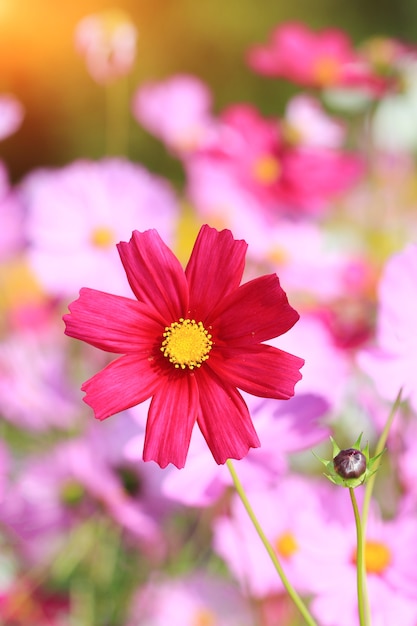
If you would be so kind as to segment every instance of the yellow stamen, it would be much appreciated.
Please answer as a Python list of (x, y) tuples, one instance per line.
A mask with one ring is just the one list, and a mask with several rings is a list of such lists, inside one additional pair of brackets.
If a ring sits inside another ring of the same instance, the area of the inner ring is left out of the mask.
[(114, 244), (114, 233), (110, 228), (106, 227), (98, 227), (94, 229), (91, 235), (91, 240), (94, 246), (101, 248), (107, 248)]
[(288, 265), (289, 259), (289, 255), (287, 251), (282, 246), (281, 248), (278, 244), (269, 250), (266, 255), (268, 259), (275, 264), (281, 266)]
[(194, 615), (192, 621), (192, 626), (214, 626), (217, 622), (216, 618), (212, 611), (204, 608), (198, 610)]
[[(382, 574), (391, 562), (391, 553), (388, 547), (383, 543), (379, 541), (367, 540), (365, 546), (365, 564), (366, 572), (372, 574)], [(356, 563), (356, 552), (353, 557), (353, 562)]]
[(200, 367), (202, 363), (209, 358), (209, 353), (213, 345), (212, 336), (204, 327), (201, 321), (197, 323), (195, 320), (180, 318), (178, 322), (174, 322), (165, 328), (164, 339), (160, 348), (163, 353), (176, 368), (187, 368), (192, 369)]
[(263, 184), (271, 184), (277, 181), (281, 173), (281, 167), (278, 159), (271, 155), (264, 155), (257, 159), (254, 164), (252, 169), (255, 180)]
[(314, 66), (313, 70), (313, 74), (316, 82), (322, 86), (329, 86), (335, 84), (338, 80), (340, 76), (340, 64), (335, 58), (323, 56), (317, 60)]
[(275, 547), (279, 555), (284, 558), (287, 559), (293, 555), (298, 549), (298, 545), (294, 536), (290, 531), (285, 531), (276, 539), (275, 543)]

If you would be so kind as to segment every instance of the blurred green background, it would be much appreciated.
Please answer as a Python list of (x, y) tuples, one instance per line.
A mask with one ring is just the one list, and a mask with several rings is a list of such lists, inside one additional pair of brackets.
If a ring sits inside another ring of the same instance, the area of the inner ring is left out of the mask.
[(200, 76), (212, 88), (215, 111), (230, 103), (249, 101), (256, 105), (266, 114), (279, 113), (294, 87), (282, 81), (263, 78), (250, 71), (245, 64), (245, 53), (249, 46), (266, 41), (273, 28), (279, 23), (291, 20), (301, 20), (313, 29), (336, 27), (344, 29), (356, 44), (374, 35), (386, 35), (412, 43), (417, 41), (417, 0), (327, 0), (182, 0), (77, 0), (58, 2), (51, 0), (0, 0), (0, 92), (12, 92), (23, 102), (26, 112), (24, 123), (18, 132), (0, 144), (0, 157), (6, 161), (13, 181), (17, 181), (27, 172), (35, 167), (46, 165), (61, 165), (80, 157), (99, 158), (107, 152), (105, 137), (106, 111), (105, 90), (88, 76), (84, 61), (74, 48), (74, 31), (77, 23), (86, 15), (111, 7), (126, 9), (139, 32), (138, 51), (135, 67), (126, 84), (114, 86), (114, 102), (129, 125), (128, 157), (143, 163), (153, 170), (175, 178), (178, 174), (177, 166), (158, 143), (139, 128), (129, 113), (131, 95), (144, 80), (163, 78), (177, 72), (188, 72)]

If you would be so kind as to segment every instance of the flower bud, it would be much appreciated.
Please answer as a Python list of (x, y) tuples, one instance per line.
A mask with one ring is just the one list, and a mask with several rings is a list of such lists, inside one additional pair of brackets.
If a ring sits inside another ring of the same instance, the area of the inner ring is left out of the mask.
[(93, 79), (102, 84), (111, 82), (115, 79), (128, 73), (132, 68), (136, 54), (137, 30), (130, 18), (121, 9), (108, 9), (99, 13), (86, 16), (78, 23), (75, 33), (75, 42), (77, 50), (85, 57), (88, 69)]
[(383, 453), (383, 451), (373, 457), (370, 457), (369, 450), (369, 443), (361, 450), (361, 440), (362, 436), (361, 434), (351, 448), (341, 450), (332, 437), (330, 437), (333, 447), (332, 460), (326, 460), (315, 455), (320, 462), (326, 467), (327, 472), (325, 475), (330, 481), (337, 485), (349, 488), (355, 488), (366, 482), (376, 471), (378, 467), (380, 458)]
[(345, 479), (358, 478), (364, 474), (366, 470), (366, 457), (360, 450), (353, 448), (342, 450), (334, 457), (333, 462), (334, 469), (338, 475)]

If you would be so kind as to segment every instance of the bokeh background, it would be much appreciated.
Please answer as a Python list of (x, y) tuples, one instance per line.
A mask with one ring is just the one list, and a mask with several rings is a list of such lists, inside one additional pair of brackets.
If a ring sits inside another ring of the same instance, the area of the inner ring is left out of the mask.
[[(289, 2), (267, 0), (130, 0), (76, 0), (60, 2), (49, 0), (0, 0), (0, 92), (11, 92), (21, 100), (26, 111), (24, 122), (19, 131), (0, 144), (0, 156), (7, 162), (12, 182), (16, 182), (29, 170), (42, 165), (63, 165), (78, 157), (99, 158), (106, 153), (126, 150), (125, 146), (105, 144), (106, 100), (103, 88), (93, 82), (86, 70), (84, 60), (75, 52), (74, 33), (76, 25), (85, 15), (115, 6), (127, 12), (139, 31), (138, 52), (134, 69), (128, 79), (128, 84), (119, 85), (115, 100), (121, 111), (126, 111), (130, 96), (143, 80), (160, 78), (179, 72), (194, 73), (203, 79), (213, 90), (215, 111), (232, 102), (250, 101), (266, 114), (279, 113), (294, 88), (284, 81), (268, 80), (250, 71), (245, 64), (245, 53), (250, 45), (265, 41), (273, 27), (281, 22), (298, 19), (315, 29), (332, 26), (344, 29), (356, 43), (378, 34), (390, 36), (412, 43), (417, 40), (417, 3), (413, 0), (296, 0)], [(148, 135), (131, 119), (129, 125), (127, 153), (129, 157), (148, 166), (151, 170), (165, 174), (175, 181), (181, 177), (180, 168), (166, 153), (159, 143)]]
[[(248, 581), (225, 591), (232, 598), (231, 621), (215, 620), (225, 605), (218, 589), (234, 577), (233, 545), (225, 525), (234, 507), (229, 475), (226, 480), (203, 442), (181, 472), (141, 461), (147, 405), (100, 423), (82, 401), (81, 383), (108, 363), (109, 355), (64, 336), (62, 316), (82, 286), (98, 286), (85, 277), (87, 268), (110, 282), (115, 261), (123, 274), (111, 237), (126, 241), (130, 235), (129, 215), (141, 217), (135, 228), (175, 229), (175, 241), (166, 240), (184, 263), (204, 210), (184, 186), (185, 164), (136, 122), (131, 111), (133, 95), (142, 84), (182, 73), (193, 74), (207, 84), (213, 96), (214, 115), (230, 104), (251, 103), (267, 118), (280, 120), (292, 95), (308, 91), (283, 79), (269, 79), (250, 70), (245, 59), (249, 47), (266, 42), (276, 25), (298, 20), (316, 32), (329, 27), (342, 29), (356, 45), (379, 35), (417, 45), (417, 0), (0, 0), (0, 94), (11, 93), (23, 106), (26, 114), (19, 129), (0, 143), (0, 196), (6, 217), (18, 216), (0, 228), (6, 246), (0, 269), (0, 624), (14, 626), (127, 626), (171, 624), (174, 604), (180, 626), (238, 625), (297, 626), (301, 622), (283, 595), (272, 567), (259, 597), (249, 597), (252, 612), (247, 611)], [(374, 445), (397, 392), (371, 385), (358, 364), (358, 355), (376, 339), (376, 313), (387, 314), (402, 331), (399, 363), (414, 404), (405, 406), (389, 442), (389, 462), (376, 490), (386, 521), (387, 544), (378, 544), (401, 568), (393, 574), (385, 561), (371, 572), (380, 584), (384, 574), (389, 582), (374, 605), (382, 612), (390, 606), (396, 617), (387, 622), (417, 625), (417, 398), (416, 289), (417, 247), (407, 249), (390, 267), (386, 303), (377, 300), (377, 284), (386, 259), (417, 238), (416, 134), (417, 88), (414, 74), (407, 89), (399, 90), (399, 110), (411, 139), (394, 154), (369, 141), (374, 101), (347, 125), (347, 141), (365, 162), (365, 172), (357, 187), (345, 182), (344, 147), (335, 147), (336, 161), (319, 159), (310, 177), (297, 176), (295, 187), (305, 205), (298, 219), (277, 212), (271, 230), (263, 212), (250, 215), (253, 206), (260, 206), (264, 180), (248, 194), (241, 193), (252, 182), (243, 162), (243, 178), (230, 176), (221, 192), (237, 193), (236, 208), (227, 218), (246, 232), (233, 235), (250, 241), (249, 273), (278, 272), (301, 317), (294, 340), (280, 338), (280, 347), (306, 359), (300, 392), (279, 415), (262, 402), (255, 419), (274, 430), (263, 435), (266, 465), (274, 490), (265, 501), (264, 518), (280, 522), (270, 530), (275, 545), (285, 537), (297, 554), (298, 534), (288, 535), (286, 524), (314, 547), (318, 565), (298, 568), (321, 583), (324, 575), (341, 582), (329, 598), (338, 611), (356, 585), (353, 517), (346, 533), (345, 493), (323, 498), (321, 467), (309, 450), (317, 443), (327, 445), (330, 428), (350, 444), (366, 428)], [(125, 11), (139, 32), (136, 60), (131, 72), (109, 84), (95, 83), (75, 45), (75, 28), (85, 16), (115, 8)], [(144, 202), (134, 200), (142, 181), (141, 165), (174, 183), (179, 201), (164, 189), (160, 209), (153, 210), (162, 188), (158, 179), (143, 184)], [(214, 603), (209, 597), (203, 610), (185, 601), (200, 582), (199, 568), (212, 575)], [(171, 617), (144, 623), (141, 602), (150, 599), (148, 583), (157, 585), (152, 608), (169, 610)], [(292, 521), (300, 521), (299, 509), (304, 510), (309, 539), (312, 525), (326, 554), (337, 558), (324, 568), (319, 550)], [(143, 549), (142, 510), (157, 527), (157, 547)], [(32, 253), (40, 252), (46, 278), (57, 277), (54, 288), (38, 286)], [(353, 594), (350, 609), (323, 625), (353, 626), (357, 614)], [(118, 162), (110, 173), (104, 156), (128, 156), (138, 185)], [(256, 546), (246, 571), (264, 574), (263, 557)], [(245, 478), (259, 489), (265, 474), (251, 471), (250, 459)], [(48, 618), (51, 598), (58, 601), (58, 622)], [(63, 172), (75, 181), (67, 190), (69, 211), (65, 201)], [(328, 520), (341, 527), (329, 545)], [(61, 397), (68, 402), (68, 422), (62, 420)], [(311, 180), (320, 201), (317, 215), (312, 198)], [(78, 200), (75, 173), (80, 172), (82, 202)], [(215, 220), (217, 196), (206, 201)], [(70, 241), (71, 227), (75, 245), (61, 252), (61, 243)], [(12, 182), (10, 189), (5, 175), (1, 192), (3, 162)], [(378, 352), (368, 369), (379, 372)], [(407, 622), (398, 611), (399, 601), (409, 613)], [(42, 183), (42, 167), (55, 169)], [(334, 201), (326, 186), (332, 190), (346, 192)], [(337, 561), (341, 544), (349, 561)], [(298, 154), (297, 141), (282, 149)], [(118, 217), (119, 194), (127, 205)], [(26, 178), (35, 175), (32, 196)], [(280, 507), (279, 514), (271, 514), (271, 501)], [(211, 188), (203, 176), (202, 196)], [(398, 134), (398, 117), (388, 123)], [(12, 416), (15, 405), (24, 418)], [(236, 593), (241, 612), (233, 609)], [(252, 131), (264, 127), (261, 117)], [(102, 190), (109, 195), (101, 207)]]

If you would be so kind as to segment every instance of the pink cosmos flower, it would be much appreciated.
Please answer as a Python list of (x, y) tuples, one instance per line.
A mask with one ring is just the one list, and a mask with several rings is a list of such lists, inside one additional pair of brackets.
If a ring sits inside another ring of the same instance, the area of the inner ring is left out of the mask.
[(363, 163), (357, 155), (345, 153), (341, 150), (311, 143), (290, 143), (285, 136), (285, 125), (280, 125), (276, 119), (265, 119), (251, 105), (234, 105), (223, 112), (221, 119), (224, 135), (227, 129), (228, 142), (223, 140), (193, 155), (185, 164), (189, 182), (188, 189), (190, 196), (200, 206), (203, 187), (209, 195), (217, 192), (211, 191), (214, 177), (229, 179), (229, 186), (238, 188), (236, 195), (245, 193), (253, 204), (257, 203), (262, 212), (292, 214), (322, 212), (329, 199), (351, 187), (363, 173)]
[(29, 243), (28, 256), (35, 275), (48, 294), (59, 297), (76, 295), (83, 280), (93, 288), (113, 291), (125, 295), (130, 292), (123, 271), (119, 264), (115, 244), (126, 231), (130, 232), (137, 226), (143, 230), (156, 226), (171, 245), (174, 237), (178, 207), (174, 192), (166, 181), (150, 173), (143, 167), (122, 158), (109, 158), (98, 161), (78, 160), (62, 168), (41, 169), (31, 172), (21, 183), (21, 198), (27, 213), (26, 235)]
[(346, 352), (336, 346), (328, 329), (324, 323), (314, 315), (304, 314), (292, 333), (282, 338), (282, 343), (286, 350), (291, 352), (301, 350), (306, 361), (303, 371), (303, 378), (296, 390), (302, 394), (312, 394), (325, 399), (333, 411), (340, 410), (345, 402), (348, 386), (348, 382), (352, 373), (352, 368)]
[[(376, 510), (369, 520), (365, 549), (365, 560), (372, 624), (379, 626), (400, 623), (407, 626), (414, 626), (417, 622), (417, 530), (414, 515), (401, 514), (387, 521), (378, 519)], [(311, 606), (312, 611), (322, 626), (350, 626), (359, 624), (356, 589), (356, 535), (353, 520), (346, 517), (343, 524), (330, 522), (316, 540), (316, 565), (310, 564), (317, 574), (313, 580), (312, 590), (314, 595)]]
[(2, 400), (2, 417), (16, 426), (33, 432), (44, 431), (49, 428), (65, 429), (73, 425), (77, 414), (77, 406), (74, 390), (68, 386), (67, 365), (61, 339), (51, 324), (41, 332), (24, 331), (11, 333), (0, 344), (0, 396)]
[(217, 135), (217, 123), (211, 115), (211, 94), (207, 86), (199, 78), (185, 74), (180, 74), (163, 81), (146, 83), (137, 90), (134, 96), (132, 104), (133, 113), (138, 122), (144, 126), (147, 130), (163, 141), (166, 146), (173, 152), (182, 154), (195, 150), (210, 141), (213, 135)]
[(376, 335), (376, 345), (359, 353), (358, 360), (360, 367), (375, 383), (380, 397), (393, 402), (402, 386), (403, 397), (409, 400), (414, 410), (417, 410), (417, 386), (415, 373), (417, 365), (417, 343), (415, 329), (415, 321), (417, 317), (417, 245), (413, 244), (408, 246), (403, 250), (393, 255), (386, 264), (379, 284), (378, 297), (379, 302)]
[(233, 239), (230, 231), (217, 231), (206, 225), (201, 228), (185, 271), (155, 230), (133, 233), (130, 242), (118, 244), (119, 253), (136, 301), (86, 288), (81, 290), (79, 299), (70, 305), (71, 313), (65, 316), (66, 334), (89, 343), (101, 349), (123, 355), (85, 383), (82, 388), (86, 393), (85, 401), (93, 408), (96, 418), (101, 419), (140, 403), (152, 396), (147, 422), (143, 460), (155, 460), (162, 468), (171, 462), (178, 467), (184, 466), (193, 428), (196, 420), (217, 463), (223, 463), (229, 458), (243, 458), (250, 448), (260, 445), (246, 405), (237, 389), (263, 397), (287, 399), (293, 395), (295, 383), (301, 378), (299, 370), (303, 363), (302, 359), (261, 343), (288, 331), (298, 319), (298, 313), (290, 306), (276, 274), (263, 276), (239, 286), (243, 275), (247, 243)]
[(19, 541), (19, 547), (32, 562), (47, 559), (64, 543), (66, 534), (84, 520), (102, 512), (110, 518), (124, 530), (132, 543), (157, 555), (162, 553), (164, 544), (158, 524), (146, 503), (152, 499), (143, 497), (141, 488), (142, 478), (138, 474), (127, 475), (127, 466), (112, 463), (107, 452), (109, 432), (98, 434), (97, 429), (91, 428), (85, 435), (60, 442), (37, 456), (26, 457), (25, 462), (19, 464), (18, 470), (10, 481), (2, 502), (0, 517), (3, 527)]
[[(327, 530), (326, 510), (323, 504), (325, 494), (329, 497), (327, 486), (321, 481), (313, 481), (294, 474), (283, 477), (273, 485), (253, 488), (246, 490), (249, 501), (254, 509), (264, 532), (281, 561), (287, 576), (291, 582), (300, 593), (310, 593), (318, 571), (312, 565), (316, 557), (316, 546), (320, 537), (325, 538)], [(280, 591), (284, 588), (267, 553), (264, 549), (240, 499), (235, 495), (232, 500), (230, 516), (220, 516), (214, 523), (214, 549), (226, 562), (241, 586), (256, 598), (261, 598)]]
[(200, 571), (184, 577), (171, 579), (167, 578), (161, 579), (154, 578), (135, 594), (131, 610), (131, 617), (126, 626), (137, 626), (141, 624), (149, 626), (208, 626), (250, 626), (253, 622), (253, 615), (248, 604), (240, 594), (235, 585), (217, 576), (210, 575)]
[(255, 46), (249, 51), (248, 58), (249, 65), (256, 71), (264, 75), (282, 77), (302, 85), (317, 87), (348, 86), (365, 88), (373, 94), (378, 96), (385, 91), (386, 81), (374, 73), (370, 64), (355, 51), (348, 37), (343, 31), (336, 29), (329, 29), (316, 33), (308, 29), (304, 24), (295, 22), (281, 25), (274, 30), (270, 42), (266, 45)]
[(342, 147), (346, 135), (344, 124), (331, 118), (324, 110), (318, 100), (306, 94), (298, 94), (289, 101), (286, 108), (284, 122), (285, 126), (284, 131), (289, 141), (306, 146), (312, 146), (337, 149)]
[(412, 505), (415, 513), (417, 498), (417, 421), (413, 415), (413, 418), (408, 420), (401, 420), (399, 426), (397, 418), (397, 439), (400, 435), (401, 447), (399, 452), (397, 461), (399, 473), (399, 478), (401, 486), (407, 497), (406, 499), (408, 506)]

